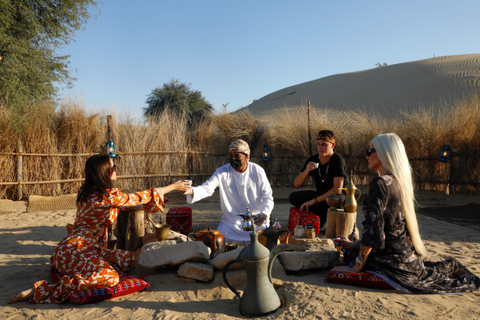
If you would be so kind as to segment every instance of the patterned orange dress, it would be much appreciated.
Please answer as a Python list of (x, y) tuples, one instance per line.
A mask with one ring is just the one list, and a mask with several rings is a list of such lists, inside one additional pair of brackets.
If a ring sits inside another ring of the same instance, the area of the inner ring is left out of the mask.
[(116, 188), (103, 191), (103, 195), (97, 194), (90, 194), (86, 203), (76, 203), (77, 211), (73, 230), (57, 246), (53, 255), (52, 264), (63, 275), (59, 282), (52, 285), (44, 281), (39, 281), (34, 284), (35, 291), (31, 303), (62, 303), (72, 294), (93, 287), (110, 287), (119, 284), (119, 274), (111, 264), (115, 264), (120, 271), (126, 270), (134, 260), (133, 253), (128, 251), (112, 249), (107, 249), (107, 243), (108, 227), (118, 218), (119, 208), (127, 206), (143, 205), (145, 211), (150, 213), (161, 212), (164, 208), (164, 203), (162, 198), (154, 188), (130, 194), (126, 194)]

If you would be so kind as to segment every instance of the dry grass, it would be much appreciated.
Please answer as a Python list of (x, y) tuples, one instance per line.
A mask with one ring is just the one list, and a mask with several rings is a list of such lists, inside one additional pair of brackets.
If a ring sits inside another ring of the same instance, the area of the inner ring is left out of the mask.
[[(480, 194), (480, 189), (477, 184), (480, 179), (479, 157), (480, 149), (480, 96), (474, 95), (453, 105), (434, 106), (403, 114), (396, 118), (386, 118), (380, 115), (369, 115), (361, 111), (348, 112), (325, 109), (312, 109), (310, 120), (311, 141), (308, 137), (309, 126), (306, 108), (294, 111), (285, 108), (269, 118), (255, 119), (249, 112), (223, 113), (213, 115), (194, 126), (190, 125), (187, 116), (177, 116), (167, 111), (157, 121), (146, 124), (133, 121), (129, 115), (113, 113), (112, 133), (120, 156), (117, 160), (120, 176), (152, 175), (156, 174), (173, 176), (125, 179), (118, 180), (118, 187), (127, 190), (135, 190), (164, 185), (180, 178), (193, 177), (195, 185), (201, 183), (218, 167), (226, 162), (225, 154), (230, 141), (240, 137), (251, 144), (252, 161), (263, 164), (273, 186), (291, 186), (294, 177), (299, 171), (306, 158), (315, 152), (315, 138), (320, 129), (332, 129), (337, 135), (337, 152), (346, 158), (348, 171), (352, 173), (355, 184), (366, 184), (371, 178), (367, 168), (364, 153), (370, 140), (379, 133), (395, 132), (403, 139), (415, 173), (418, 187), (424, 189), (445, 190), (447, 185), (435, 182), (449, 180), (459, 182), (451, 186), (452, 191), (468, 194)], [(0, 182), (17, 182), (17, 157), (8, 154), (18, 151), (18, 140), (23, 141), (23, 151), (30, 153), (59, 154), (88, 154), (79, 156), (23, 157), (23, 181), (44, 181), (82, 178), (84, 162), (89, 154), (104, 152), (107, 141), (106, 111), (95, 113), (87, 112), (85, 106), (77, 102), (66, 100), (56, 110), (45, 101), (34, 106), (29, 115), (21, 118), (14, 116), (4, 107), (0, 105), (0, 145), (3, 153), (0, 157)], [(58, 195), (77, 192), (81, 182), (72, 183), (23, 185), (23, 198), (33, 195)], [(436, 160), (441, 147), (446, 144), (452, 145), (455, 156), (447, 165)], [(206, 152), (211, 154), (188, 154), (183, 153), (134, 155), (128, 153), (144, 151), (181, 151)], [(0, 198), (16, 199), (16, 186), (0, 186)], [(264, 146), (269, 147), (271, 154), (270, 162), (262, 162), (261, 155)], [(457, 156), (474, 154), (470, 157)]]

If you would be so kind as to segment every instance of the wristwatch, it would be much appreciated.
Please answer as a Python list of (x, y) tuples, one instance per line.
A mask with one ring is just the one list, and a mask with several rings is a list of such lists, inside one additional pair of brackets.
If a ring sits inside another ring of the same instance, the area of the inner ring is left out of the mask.
[(355, 263), (361, 265), (362, 267), (365, 263), (363, 261), (362, 262), (358, 256), (357, 256), (355, 260)]

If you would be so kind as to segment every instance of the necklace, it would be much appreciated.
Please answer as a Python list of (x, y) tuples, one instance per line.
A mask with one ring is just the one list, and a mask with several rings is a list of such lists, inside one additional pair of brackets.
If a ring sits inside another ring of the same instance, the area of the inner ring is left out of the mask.
[(328, 161), (327, 168), (325, 174), (325, 178), (322, 178), (321, 170), (320, 166), (318, 169), (319, 175), (322, 182), (323, 184), (324, 182), (324, 181), (326, 178), (328, 171), (329, 167), (329, 163)]

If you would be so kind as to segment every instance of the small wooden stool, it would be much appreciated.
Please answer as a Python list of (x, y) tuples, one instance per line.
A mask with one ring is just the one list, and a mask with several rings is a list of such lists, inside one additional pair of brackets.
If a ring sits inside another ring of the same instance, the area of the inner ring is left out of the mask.
[(343, 235), (347, 237), (353, 232), (356, 222), (357, 212), (345, 212), (343, 209), (329, 208), (327, 214), (327, 219), (325, 236), (329, 238), (334, 238)]

